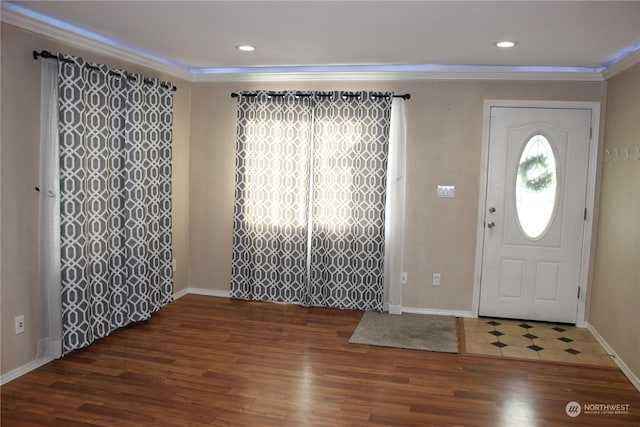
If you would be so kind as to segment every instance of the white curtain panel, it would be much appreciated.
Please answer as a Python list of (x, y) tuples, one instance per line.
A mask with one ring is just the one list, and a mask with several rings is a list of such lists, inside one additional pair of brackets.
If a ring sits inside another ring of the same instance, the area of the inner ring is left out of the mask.
[(40, 168), (39, 192), (40, 198), (40, 228), (39, 232), (40, 244), (40, 291), (44, 315), (43, 336), (38, 343), (38, 358), (46, 357), (59, 358), (62, 353), (61, 295), (60, 240), (60, 179), (59, 156), (58, 121), (58, 68), (57, 61), (49, 59), (43, 59), (41, 67)]
[(385, 262), (384, 273), (385, 307), (391, 314), (401, 314), (402, 300), (402, 285), (401, 281), (403, 262), (405, 203), (406, 173), (406, 132), (405, 101), (401, 98), (394, 98), (392, 104), (389, 143), (389, 154), (387, 170), (387, 190), (385, 226)]

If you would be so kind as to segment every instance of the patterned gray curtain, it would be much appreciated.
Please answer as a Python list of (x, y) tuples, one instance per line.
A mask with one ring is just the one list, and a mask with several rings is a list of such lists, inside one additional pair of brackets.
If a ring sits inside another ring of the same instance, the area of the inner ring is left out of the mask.
[(68, 57), (59, 61), (59, 86), (61, 254), (63, 353), (86, 346), (116, 329), (132, 322), (144, 320), (172, 300), (173, 288), (171, 219), (171, 155), (173, 98), (170, 84), (98, 65), (87, 64), (82, 58)]
[(251, 96), (240, 96), (238, 107), (236, 174), (231, 290), (231, 296), (236, 298), (296, 303), (304, 303), (306, 298), (308, 197), (309, 181), (311, 117), (311, 100), (307, 97), (297, 97), (292, 92), (273, 97), (263, 91)]
[(315, 105), (314, 140), (313, 215), (311, 219), (312, 234), (310, 264), (311, 274), (310, 305), (366, 310), (383, 310), (383, 290), (386, 184), (391, 104), (392, 96), (367, 93), (343, 94), (336, 92), (329, 97), (324, 97)]
[(328, 92), (302, 94), (294, 92), (272, 94), (263, 91), (240, 94), (238, 108), (237, 166), (231, 295), (237, 298), (299, 303), (307, 305), (382, 311), (386, 176), (391, 100), (390, 94)]

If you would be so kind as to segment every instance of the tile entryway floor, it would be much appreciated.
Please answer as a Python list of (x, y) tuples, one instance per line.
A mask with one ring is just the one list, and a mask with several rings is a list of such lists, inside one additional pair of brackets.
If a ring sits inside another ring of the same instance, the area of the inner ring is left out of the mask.
[(484, 318), (463, 318), (464, 352), (492, 356), (521, 358), (539, 360), (617, 367), (611, 356), (607, 354), (588, 330), (568, 325), (525, 321)]

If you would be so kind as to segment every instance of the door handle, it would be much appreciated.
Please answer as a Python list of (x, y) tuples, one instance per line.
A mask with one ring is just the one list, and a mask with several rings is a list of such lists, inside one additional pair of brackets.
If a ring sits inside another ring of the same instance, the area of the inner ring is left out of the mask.
[(487, 223), (487, 227), (490, 229), (493, 229), (495, 226), (495, 222), (491, 221)]

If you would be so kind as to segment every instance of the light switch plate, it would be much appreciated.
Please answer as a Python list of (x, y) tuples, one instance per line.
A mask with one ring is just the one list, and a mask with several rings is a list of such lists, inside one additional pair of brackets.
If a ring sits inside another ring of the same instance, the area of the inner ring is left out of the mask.
[(437, 188), (437, 197), (442, 198), (454, 198), (455, 196), (455, 186), (442, 185), (438, 185)]

